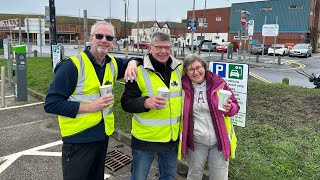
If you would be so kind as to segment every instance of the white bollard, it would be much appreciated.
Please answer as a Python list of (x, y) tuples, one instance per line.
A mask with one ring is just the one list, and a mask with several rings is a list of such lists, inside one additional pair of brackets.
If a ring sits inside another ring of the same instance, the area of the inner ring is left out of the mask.
[(3, 65), (1, 68), (1, 103), (2, 101), (1, 105), (3, 105), (0, 107), (5, 107), (5, 68)]

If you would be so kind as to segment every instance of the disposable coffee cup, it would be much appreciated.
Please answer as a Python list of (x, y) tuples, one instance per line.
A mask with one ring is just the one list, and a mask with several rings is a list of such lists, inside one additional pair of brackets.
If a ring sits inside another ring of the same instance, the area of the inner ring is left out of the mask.
[(223, 108), (223, 104), (227, 102), (227, 101), (230, 97), (232, 93), (230, 92), (232, 91), (224, 90), (219, 90), (219, 98), (218, 105), (218, 109), (222, 111), (227, 111), (225, 110), (227, 109)]
[(100, 94), (101, 96), (112, 95), (112, 85), (104, 85), (99, 87), (100, 91)]
[(169, 97), (169, 92), (170, 92), (168, 88), (164, 87), (160, 87), (157, 89), (158, 93), (159, 96), (163, 96), (165, 99), (166, 101)]

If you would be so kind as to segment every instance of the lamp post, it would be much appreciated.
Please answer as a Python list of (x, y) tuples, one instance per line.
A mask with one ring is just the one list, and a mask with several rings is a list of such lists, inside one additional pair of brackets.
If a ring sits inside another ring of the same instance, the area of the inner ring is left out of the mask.
[(195, 14), (195, 0), (193, 0), (193, 12), (191, 24), (191, 32), (192, 30), (191, 37), (191, 52), (193, 55), (193, 48), (194, 34), (194, 28)]
[(239, 48), (238, 61), (242, 60), (241, 59), (242, 47), (242, 27), (246, 26), (246, 17), (247, 15), (251, 16), (251, 15), (249, 11), (245, 11), (241, 10), (240, 17), (240, 22), (239, 37)]
[(111, 24), (111, 0), (109, 0), (109, 21)]
[(139, 0), (137, 0), (137, 52), (139, 52), (139, 37), (140, 39), (139, 34)]

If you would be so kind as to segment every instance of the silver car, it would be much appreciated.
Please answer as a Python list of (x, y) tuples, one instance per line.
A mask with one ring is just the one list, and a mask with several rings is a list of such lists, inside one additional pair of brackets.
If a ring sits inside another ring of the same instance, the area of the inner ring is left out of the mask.
[(312, 56), (312, 51), (313, 49), (311, 45), (306, 43), (302, 43), (300, 44), (296, 44), (289, 52), (289, 56), (292, 57), (292, 56), (305, 57), (307, 58)]

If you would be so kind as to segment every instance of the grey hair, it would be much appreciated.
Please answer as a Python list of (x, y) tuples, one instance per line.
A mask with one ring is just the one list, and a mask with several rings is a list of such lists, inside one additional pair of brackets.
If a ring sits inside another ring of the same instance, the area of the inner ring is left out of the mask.
[(154, 45), (155, 41), (169, 41), (171, 44), (171, 39), (169, 34), (162, 32), (156, 32), (154, 33), (153, 33), (150, 40), (150, 44)]
[(207, 62), (206, 62), (201, 58), (198, 56), (194, 54), (188, 54), (185, 58), (183, 64), (183, 69), (186, 74), (187, 68), (188, 66), (196, 61), (200, 62), (203, 66), (205, 70), (208, 70), (208, 67)]
[(113, 25), (112, 24), (105, 21), (98, 21), (92, 25), (91, 28), (91, 36), (93, 36), (96, 32), (96, 28), (100, 25), (108, 26), (112, 29), (113, 35), (111, 36), (115, 36), (115, 29)]

